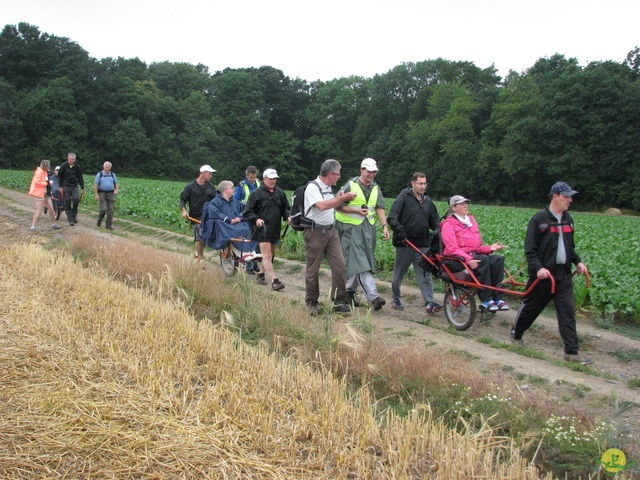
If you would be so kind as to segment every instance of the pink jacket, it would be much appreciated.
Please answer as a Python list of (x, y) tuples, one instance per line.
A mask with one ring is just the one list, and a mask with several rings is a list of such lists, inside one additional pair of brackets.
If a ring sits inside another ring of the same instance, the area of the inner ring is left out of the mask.
[(29, 195), (39, 198), (44, 198), (46, 190), (48, 183), (48, 173), (40, 167), (37, 167), (34, 174), (29, 191)]
[(461, 257), (466, 261), (470, 260), (474, 257), (470, 253), (481, 254), (491, 254), (491, 246), (487, 244), (483, 246), (478, 226), (473, 216), (469, 215), (471, 222), (471, 227), (468, 227), (453, 215), (451, 215), (441, 224), (441, 238), (444, 245), (443, 255), (453, 255)]

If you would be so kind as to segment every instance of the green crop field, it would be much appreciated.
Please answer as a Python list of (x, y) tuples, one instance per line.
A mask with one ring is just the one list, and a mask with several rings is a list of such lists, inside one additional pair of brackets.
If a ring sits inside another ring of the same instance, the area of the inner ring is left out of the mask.
[[(576, 227), (577, 250), (588, 267), (591, 274), (591, 285), (587, 292), (583, 278), (576, 279), (576, 299), (582, 306), (591, 305), (600, 312), (622, 318), (632, 318), (640, 322), (640, 263), (633, 260), (640, 257), (640, 218), (626, 216), (616, 217), (590, 213), (572, 212)], [(125, 178), (119, 178), (121, 185), (117, 199), (116, 218), (125, 218), (187, 234), (190, 230), (179, 210), (179, 195), (186, 182), (179, 182)], [(485, 244), (500, 241), (508, 247), (503, 252), (507, 269), (511, 272), (517, 271), (524, 261), (523, 244), (528, 221), (537, 209), (489, 206), (470, 204), (470, 211), (479, 223)], [(26, 193), (33, 172), (1, 170), (0, 175), (0, 185)], [(377, 267), (383, 274), (393, 269), (394, 250), (390, 242), (383, 242), (380, 236), (376, 253)], [(281, 247), (288, 256), (303, 259), (302, 235), (289, 229)], [(90, 194), (94, 177), (87, 175), (85, 181), (89, 198), (84, 200), (82, 207), (97, 210), (97, 205)], [(443, 202), (436, 202), (439, 212), (443, 214), (447, 207)], [(386, 200), (390, 207), (393, 197)]]

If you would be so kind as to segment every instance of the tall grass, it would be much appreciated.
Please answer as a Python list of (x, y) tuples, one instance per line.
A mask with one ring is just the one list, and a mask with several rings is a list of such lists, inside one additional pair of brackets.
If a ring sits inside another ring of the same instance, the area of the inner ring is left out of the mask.
[(0, 249), (0, 286), (8, 294), (3, 302), (0, 342), (0, 367), (4, 377), (0, 410), (0, 475), (5, 478), (424, 478), (434, 476), (450, 479), (483, 478), (539, 478), (536, 469), (521, 458), (511, 439), (498, 435), (488, 424), (461, 434), (431, 417), (428, 408), (417, 408), (402, 418), (390, 411), (380, 417), (366, 388), (350, 394), (343, 381), (300, 364), (295, 359), (272, 355), (263, 348), (240, 343), (236, 335), (208, 321), (197, 321), (171, 293), (169, 301), (144, 289), (111, 279), (98, 268), (87, 269), (67, 255), (55, 254), (33, 245)]

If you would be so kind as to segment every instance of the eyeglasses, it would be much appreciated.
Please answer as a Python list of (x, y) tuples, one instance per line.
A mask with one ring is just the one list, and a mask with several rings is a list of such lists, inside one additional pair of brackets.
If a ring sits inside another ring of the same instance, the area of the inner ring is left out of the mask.
[(332, 172), (330, 173), (339, 177), (341, 177), (341, 173)]

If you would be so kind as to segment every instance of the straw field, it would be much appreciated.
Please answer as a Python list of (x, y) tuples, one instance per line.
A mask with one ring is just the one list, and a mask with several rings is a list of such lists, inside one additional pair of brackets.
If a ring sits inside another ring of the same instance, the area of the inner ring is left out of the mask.
[(299, 363), (242, 343), (235, 334), (207, 320), (198, 321), (180, 305), (113, 279), (98, 269), (86, 268), (65, 253), (55, 254), (35, 245), (17, 245), (0, 249), (0, 291), (6, 292), (0, 305), (0, 478), (137, 478), (402, 479), (425, 478), (458, 479), (538, 479), (537, 470), (525, 462), (509, 439), (499, 437), (489, 428), (462, 435), (431, 419), (426, 407), (402, 419), (390, 413), (378, 415), (365, 389), (352, 396), (343, 383)]

